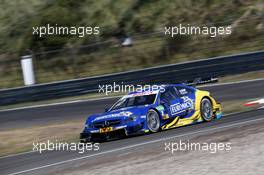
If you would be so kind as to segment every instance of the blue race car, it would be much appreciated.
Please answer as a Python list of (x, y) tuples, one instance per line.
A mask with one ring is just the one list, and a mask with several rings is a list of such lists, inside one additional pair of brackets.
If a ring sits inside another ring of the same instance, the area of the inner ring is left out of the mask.
[(118, 100), (109, 110), (101, 114), (95, 114), (88, 117), (86, 121), (84, 130), (80, 135), (81, 142), (87, 142), (102, 141), (132, 135), (159, 131), (204, 121), (210, 121), (214, 118), (221, 118), (222, 114), (221, 105), (206, 91), (202, 91), (190, 86), (183, 84), (177, 84), (173, 85), (164, 85), (154, 89), (148, 89), (138, 92), (132, 92)]

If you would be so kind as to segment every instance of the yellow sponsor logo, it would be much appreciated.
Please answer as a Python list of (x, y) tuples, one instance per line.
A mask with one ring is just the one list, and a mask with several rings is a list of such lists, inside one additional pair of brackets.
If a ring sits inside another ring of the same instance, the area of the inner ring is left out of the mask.
[(113, 127), (106, 127), (104, 128), (100, 128), (99, 131), (100, 133), (104, 133), (113, 131)]

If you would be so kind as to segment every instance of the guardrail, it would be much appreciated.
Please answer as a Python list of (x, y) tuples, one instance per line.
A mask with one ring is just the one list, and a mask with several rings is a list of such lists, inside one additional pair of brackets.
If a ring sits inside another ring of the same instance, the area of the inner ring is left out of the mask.
[(199, 78), (205, 78), (218, 77), (228, 75), (239, 74), (249, 72), (251, 71), (264, 70), (264, 51), (258, 51), (249, 53), (234, 55), (218, 57), (182, 63), (168, 65), (149, 68), (106, 75), (65, 81), (45, 84), (35, 85), (28, 87), (24, 87), (0, 90), (0, 105), (5, 105), (23, 102), (42, 100), (58, 98), (62, 97), (73, 96), (97, 92), (99, 85), (108, 84), (112, 84), (113, 82), (127, 84), (159, 84), (176, 83), (190, 81)]

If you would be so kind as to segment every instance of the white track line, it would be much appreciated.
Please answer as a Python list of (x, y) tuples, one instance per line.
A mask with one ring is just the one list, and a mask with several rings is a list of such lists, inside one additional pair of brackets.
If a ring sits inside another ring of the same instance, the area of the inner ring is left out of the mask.
[[(66, 104), (71, 104), (83, 102), (95, 101), (107, 99), (121, 98), (122, 96), (122, 95), (120, 96), (116, 96), (106, 97), (90, 99), (78, 100), (69, 101), (61, 102), (46, 104), (35, 105), (22, 107), (12, 108), (8, 109), (4, 109), (0, 110), (0, 112), (16, 111), (17, 110), (27, 109), (43, 107), (54, 106)], [(209, 87), (225, 85), (232, 84), (246, 83), (249, 82), (260, 81), (264, 80), (264, 78), (258, 78), (260, 79), (246, 80), (238, 81), (234, 82), (220, 83), (204, 85), (198, 86), (199, 87)]]
[(12, 154), (0, 157), (0, 159), (2, 159), (12, 157), (23, 155), (36, 152), (38, 151), (35, 151), (31, 150), (33, 151), (21, 152), (23, 153)]
[(37, 170), (50, 167), (59, 165), (75, 161), (89, 158), (97, 156), (115, 152), (133, 148), (149, 144), (154, 143), (155, 143), (171, 139), (173, 139), (186, 136), (202, 133), (218, 130), (231, 127), (254, 122), (264, 120), (264, 118), (261, 118), (252, 120), (245, 121), (223, 126), (213, 128), (201, 130), (194, 132), (187, 133), (179, 135), (171, 136), (166, 138), (158, 139), (146, 142), (136, 144), (119, 148), (106, 151), (90, 155), (80, 157), (63, 161), (38, 167), (25, 170), (9, 174), (7, 175), (15, 175), (33, 171), (36, 170)]
[(97, 98), (91, 99), (79, 100), (67, 101), (63, 102), (59, 102), (47, 104), (34, 105), (30, 106), (20, 107), (15, 108), (5, 109), (0, 110), (0, 112), (17, 111), (15, 110), (29, 109), (34, 108), (45, 107), (54, 106), (66, 104), (71, 104), (83, 102), (96, 101), (115, 98), (120, 98), (123, 96), (110, 96), (112, 97), (107, 97)]
[(198, 86), (201, 87), (206, 87), (219, 86), (223, 85), (236, 84), (244, 83), (251, 82), (260, 81), (264, 80), (264, 78), (260, 78), (256, 79), (245, 80), (230, 82), (223, 83), (219, 83), (211, 84)]

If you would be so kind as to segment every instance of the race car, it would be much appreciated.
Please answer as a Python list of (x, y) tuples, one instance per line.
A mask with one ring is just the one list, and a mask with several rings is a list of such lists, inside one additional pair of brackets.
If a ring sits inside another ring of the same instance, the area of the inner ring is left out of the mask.
[(174, 84), (172, 85), (166, 85), (158, 86), (158, 88), (151, 88), (132, 92), (118, 100), (110, 109), (101, 114), (95, 114), (88, 117), (86, 121), (84, 130), (80, 135), (80, 141), (85, 142), (104, 141), (131, 135), (156, 132), (177, 127), (201, 122), (205, 121), (208, 122), (215, 118), (219, 119), (222, 115), (221, 105), (212, 97), (208, 91), (203, 91), (184, 84)]

